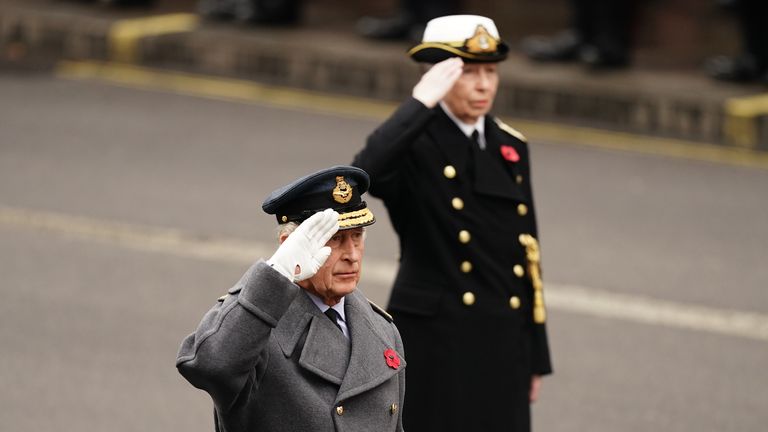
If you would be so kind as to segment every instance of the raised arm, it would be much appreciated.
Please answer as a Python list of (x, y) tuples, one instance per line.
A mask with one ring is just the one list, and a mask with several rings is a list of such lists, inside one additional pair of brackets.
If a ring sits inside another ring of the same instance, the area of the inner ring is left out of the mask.
[(436, 64), (427, 71), (413, 89), (412, 97), (408, 99), (378, 128), (368, 137), (365, 147), (355, 156), (353, 164), (368, 172), (372, 180), (371, 192), (376, 195), (376, 182), (389, 178), (394, 174), (411, 145), (423, 131), (434, 114), (432, 110), (452, 88), (457, 79), (461, 76), (463, 65), (462, 59), (456, 58), (451, 58)]
[(288, 308), (300, 289), (294, 282), (311, 277), (328, 258), (331, 249), (324, 245), (338, 229), (338, 213), (330, 209), (314, 215), (305, 221), (288, 236), (268, 262), (260, 261), (253, 265), (222, 301), (207, 312), (195, 332), (183, 341), (177, 357), (176, 365), (180, 373), (192, 384), (210, 394), (219, 412), (225, 412), (232, 408), (242, 394), (249, 392), (253, 386), (258, 384), (265, 370), (268, 352), (266, 348), (271, 332)]

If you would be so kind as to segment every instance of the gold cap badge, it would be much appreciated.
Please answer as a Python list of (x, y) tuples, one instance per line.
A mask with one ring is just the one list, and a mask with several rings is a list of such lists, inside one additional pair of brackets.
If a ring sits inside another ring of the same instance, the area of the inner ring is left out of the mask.
[(352, 198), (352, 194), (353, 190), (351, 186), (345, 181), (343, 176), (336, 176), (336, 185), (332, 192), (333, 198), (336, 202), (343, 204), (349, 202)]
[(480, 53), (495, 52), (497, 49), (497, 41), (488, 32), (484, 26), (478, 25), (476, 28), (475, 33), (466, 43), (466, 47), (470, 53)]

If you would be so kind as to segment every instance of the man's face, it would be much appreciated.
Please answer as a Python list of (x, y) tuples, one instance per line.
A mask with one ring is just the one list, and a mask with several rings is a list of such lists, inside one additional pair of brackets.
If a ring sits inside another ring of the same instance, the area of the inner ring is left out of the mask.
[(452, 113), (463, 122), (470, 124), (476, 123), (477, 119), (490, 111), (498, 88), (498, 75), (496, 63), (464, 63), (462, 74), (443, 100), (447, 105)]
[(313, 277), (299, 283), (299, 285), (321, 298), (330, 306), (337, 304), (341, 298), (355, 290), (360, 278), (364, 246), (364, 230), (362, 227), (339, 231), (325, 244), (331, 248), (331, 254), (323, 265)]

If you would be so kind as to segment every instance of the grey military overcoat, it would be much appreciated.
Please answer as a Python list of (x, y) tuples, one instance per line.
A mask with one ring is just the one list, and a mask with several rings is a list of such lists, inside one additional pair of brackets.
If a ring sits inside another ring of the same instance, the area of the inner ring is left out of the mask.
[(327, 431), (402, 431), (401, 415), (405, 388), (405, 363), (401, 338), (394, 324), (384, 315), (376, 311), (361, 293), (356, 291), (345, 297), (345, 310), (350, 339), (346, 338), (299, 287), (289, 281), (262, 261), (252, 266), (228, 294), (204, 316), (196, 331), (183, 341), (176, 363), (178, 370), (193, 385), (208, 392), (214, 401), (216, 431), (264, 431), (320, 432)]

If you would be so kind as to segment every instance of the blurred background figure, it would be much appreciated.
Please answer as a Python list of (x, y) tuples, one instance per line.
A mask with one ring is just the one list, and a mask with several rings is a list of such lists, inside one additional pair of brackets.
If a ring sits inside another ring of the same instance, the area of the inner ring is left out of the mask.
[(400, 6), (393, 16), (387, 17), (380, 17), (364, 16), (357, 23), (356, 27), (359, 34), (365, 37), (375, 39), (404, 39), (416, 41), (420, 39), (426, 24), (430, 19), (440, 16), (455, 14), (459, 12), (459, 0), (400, 0)]
[(535, 61), (580, 62), (592, 68), (619, 68), (627, 66), (630, 61), (632, 22), (634, 7), (633, 0), (570, 0), (572, 28), (570, 28), (550, 37), (536, 36), (527, 37), (522, 42), (522, 49), (529, 58)]
[(218, 19), (233, 19), (237, 21), (270, 25), (289, 25), (297, 23), (301, 16), (301, 0), (198, 0), (197, 7), (199, 13), (204, 17)]
[(107, 6), (131, 7), (138, 6), (151, 6), (155, 4), (157, 0), (92, 0), (93, 3), (95, 3)]
[(735, 13), (738, 20), (743, 53), (735, 57), (723, 56), (717, 56), (708, 60), (705, 65), (706, 72), (714, 79), (735, 82), (743, 82), (762, 81), (768, 84), (768, 28), (765, 24), (768, 20), (768, 3), (764, 0), (717, 0), (718, 4)]

